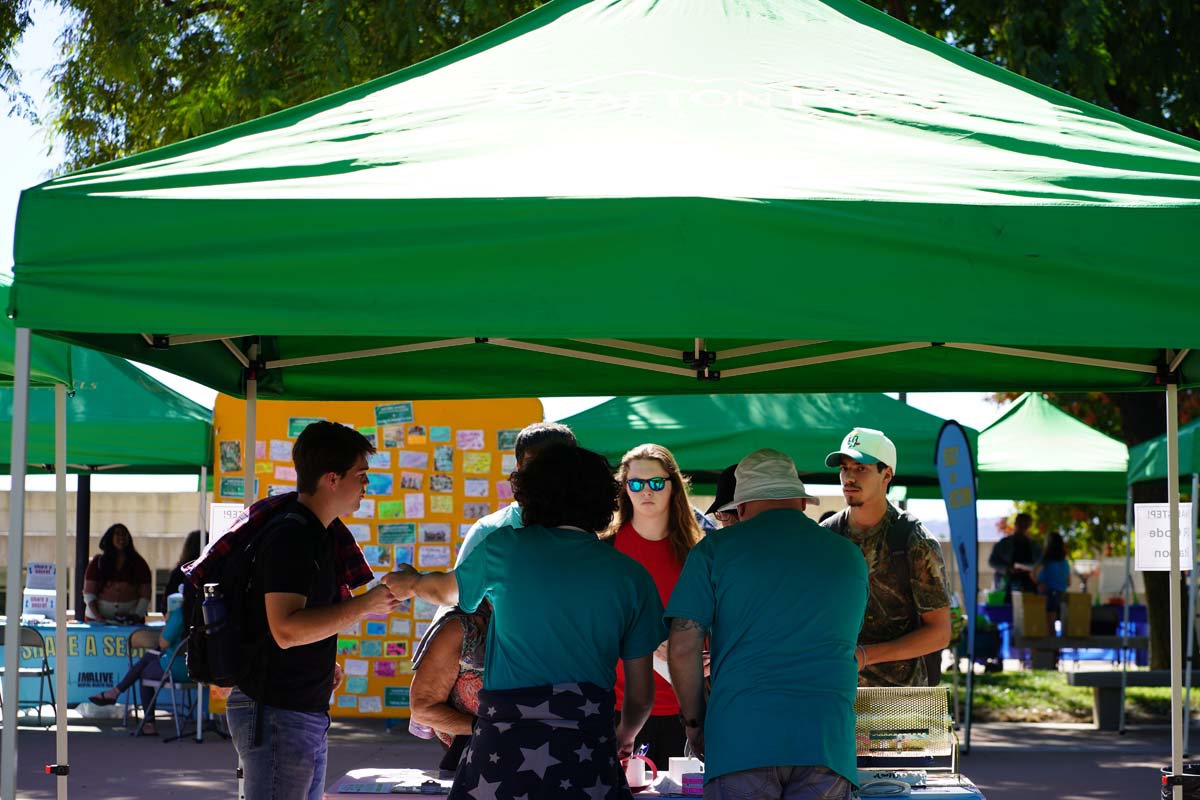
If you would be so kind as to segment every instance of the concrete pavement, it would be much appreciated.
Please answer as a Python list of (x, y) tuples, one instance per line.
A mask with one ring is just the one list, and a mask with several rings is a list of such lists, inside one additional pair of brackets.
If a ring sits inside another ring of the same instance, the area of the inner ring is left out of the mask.
[[(973, 726), (971, 754), (962, 757), (962, 771), (983, 790), (988, 800), (1134, 800), (1158, 798), (1158, 769), (1169, 762), (1170, 738), (1166, 726), (1133, 727), (1125, 736), (1096, 732), (1090, 725), (993, 723)], [(156, 739), (133, 739), (116, 723), (73, 720), (70, 729), (71, 797), (119, 800), (177, 798), (191, 800), (236, 796), (236, 759), (232, 745), (209, 734), (203, 744), (187, 741), (165, 744)], [(330, 734), (328, 782), (352, 769), (376, 766), (433, 766), (441, 755), (437, 744), (410, 737), (403, 726), (390, 734), (379, 720), (334, 721)], [(56, 796), (54, 779), (42, 774), (43, 765), (54, 761), (54, 733), (29, 723), (19, 730), (18, 797), (33, 800), (50, 800)], [(173, 730), (163, 718), (159, 730)]]

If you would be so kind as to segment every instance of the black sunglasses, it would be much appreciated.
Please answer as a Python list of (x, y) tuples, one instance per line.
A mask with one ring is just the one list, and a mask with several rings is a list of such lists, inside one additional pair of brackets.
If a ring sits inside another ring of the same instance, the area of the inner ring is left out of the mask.
[(641, 491), (648, 486), (654, 492), (662, 491), (665, 487), (668, 479), (664, 477), (654, 477), (647, 479), (627, 479), (626, 484), (631, 490), (636, 493)]

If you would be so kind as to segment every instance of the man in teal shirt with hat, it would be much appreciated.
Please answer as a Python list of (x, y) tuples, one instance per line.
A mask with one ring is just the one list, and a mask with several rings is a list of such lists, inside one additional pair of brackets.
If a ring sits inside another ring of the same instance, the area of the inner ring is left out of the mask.
[[(820, 502), (806, 492), (790, 456), (769, 448), (749, 454), (737, 465), (734, 498), (720, 510), (737, 510), (741, 522), (710, 534), (691, 550), (664, 616), (670, 621), (669, 666), (691, 748), (705, 760), (705, 797), (709, 800), (740, 797), (775, 798), (802, 796), (834, 800), (849, 799), (857, 775), (854, 707), (861, 650), (855, 647), (867, 600), (867, 568), (861, 552), (851, 542), (823, 528), (803, 513), (807, 504)], [(712, 691), (706, 706), (703, 689), (702, 650), (710, 634)]]

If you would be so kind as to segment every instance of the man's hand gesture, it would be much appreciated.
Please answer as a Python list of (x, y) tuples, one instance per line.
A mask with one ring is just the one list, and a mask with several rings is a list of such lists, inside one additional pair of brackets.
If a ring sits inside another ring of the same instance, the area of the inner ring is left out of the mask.
[(394, 596), (401, 600), (410, 598), (415, 595), (417, 583), (421, 576), (411, 565), (400, 565), (397, 570), (384, 576), (382, 580), (383, 585), (387, 587)]
[(396, 597), (385, 584), (381, 583), (370, 590), (363, 596), (366, 603), (366, 614), (374, 614), (385, 615), (395, 611), (399, 605), (401, 598)]

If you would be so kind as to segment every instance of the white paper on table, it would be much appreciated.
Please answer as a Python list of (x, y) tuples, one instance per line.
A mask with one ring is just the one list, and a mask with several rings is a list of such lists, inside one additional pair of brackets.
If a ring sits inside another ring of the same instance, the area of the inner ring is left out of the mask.
[(660, 676), (669, 684), (671, 684), (671, 680), (667, 661), (661, 658), (655, 653), (653, 657), (653, 663), (654, 671)]

